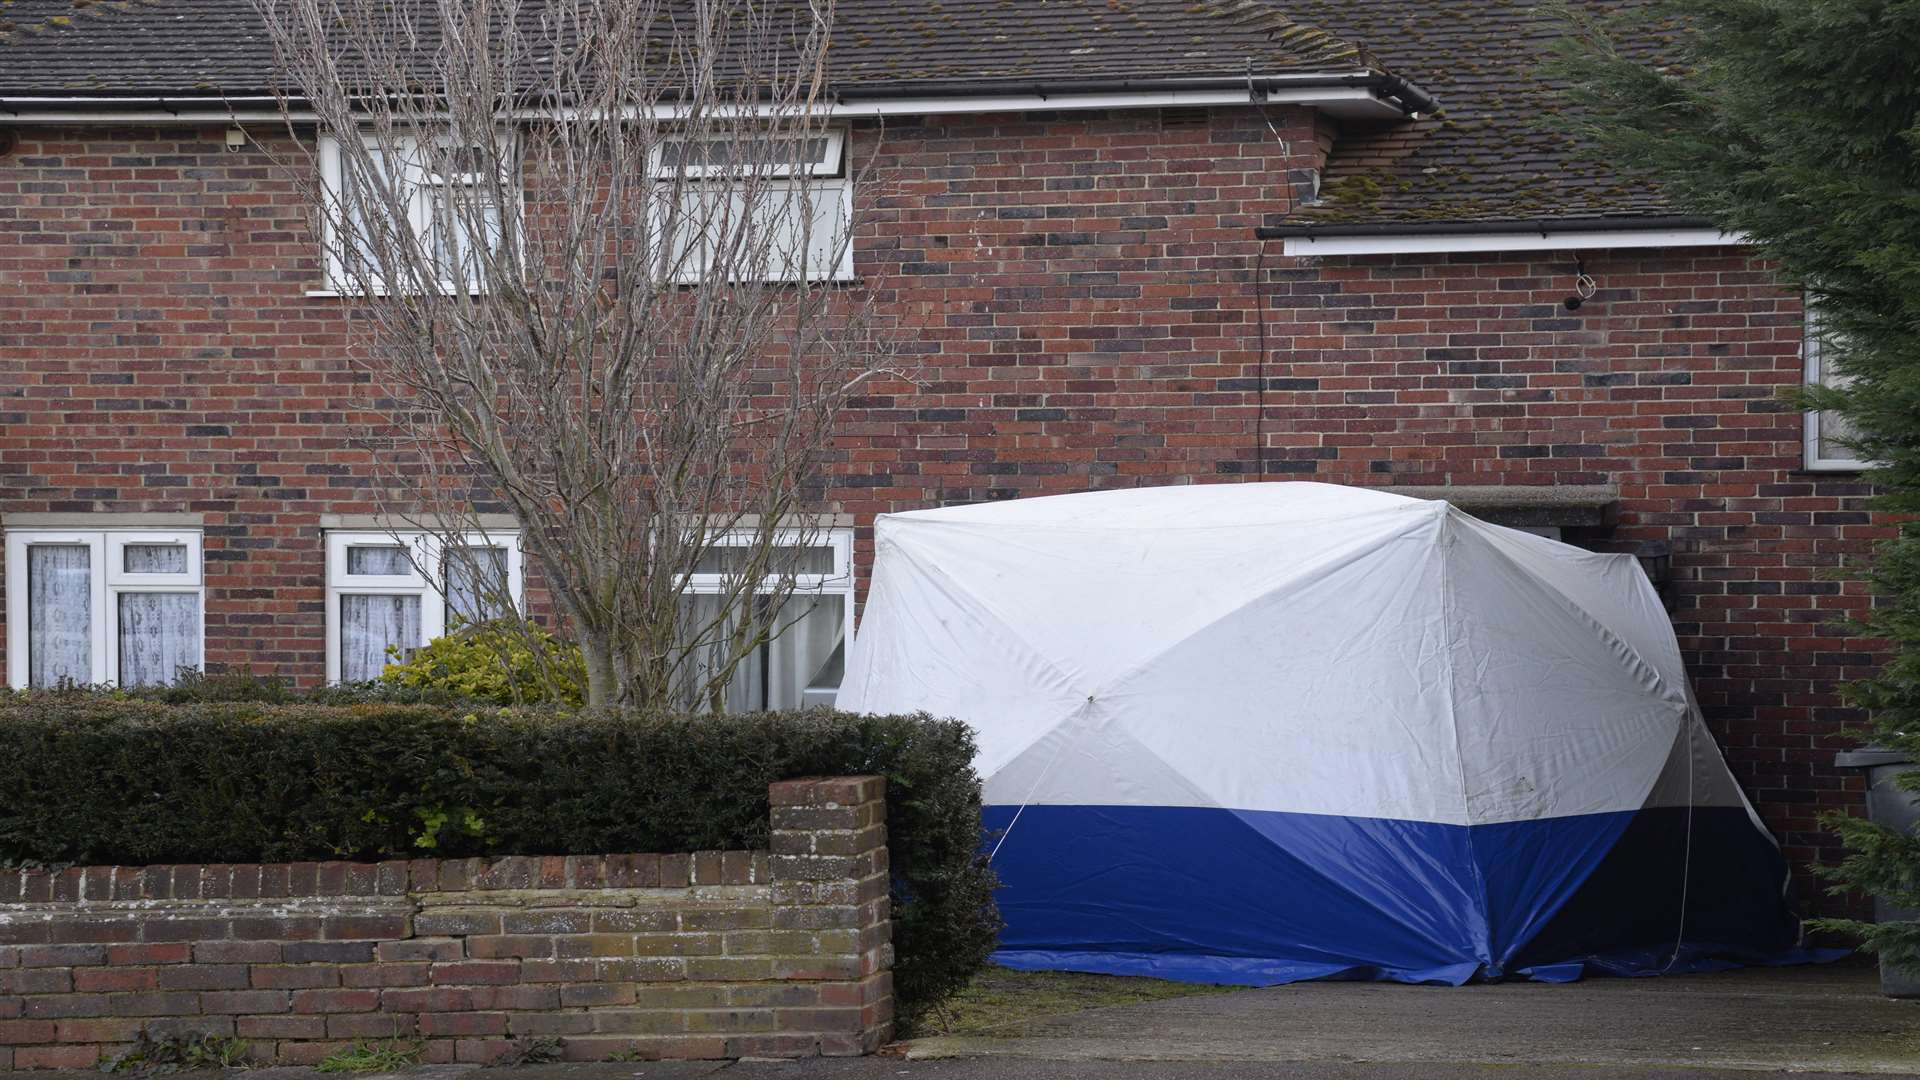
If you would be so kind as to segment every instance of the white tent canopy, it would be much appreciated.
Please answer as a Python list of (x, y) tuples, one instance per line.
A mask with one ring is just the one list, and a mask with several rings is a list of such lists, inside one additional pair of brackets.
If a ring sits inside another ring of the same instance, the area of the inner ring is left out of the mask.
[[(1663, 808), (1724, 810), (1772, 875), (1778, 862), (1692, 706), (1680, 653), (1658, 598), (1633, 557), (1595, 553), (1479, 521), (1443, 503), (1312, 482), (1134, 489), (886, 515), (877, 524), (875, 577), (839, 698), (843, 709), (959, 716), (975, 727), (990, 819), (1013, 823), (995, 860), (1008, 884), (1008, 960), (1080, 955), (1057, 965), (1126, 971), (1214, 965), (1207, 927), (1164, 912), (1167, 932), (1115, 930), (1155, 918), (1142, 899), (1207, 870), (1155, 852), (1156, 839), (1184, 845), (1213, 828), (1258, 833), (1289, 865), (1275, 887), (1304, 860), (1315, 874), (1369, 878), (1404, 904), (1437, 887), (1462, 893), (1461, 925), (1439, 935), (1465, 956), (1373, 956), (1306, 942), (1337, 971), (1501, 971), (1619, 844), (1635, 817)], [(1274, 912), (1286, 933), (1262, 941), (1260, 906), (1235, 902), (1214, 916), (1237, 924), (1219, 946), (1256, 981), (1326, 972), (1292, 961), (1316, 919), (1311, 911)], [(1532, 851), (1546, 834), (1579, 834), (1584, 870), (1532, 882), (1538, 895), (1473, 898), (1508, 836)], [(1316, 850), (1330, 828), (1416, 835), (1384, 863)], [(1104, 843), (1139, 871), (1072, 883), (1049, 879), (1062, 857)], [(1080, 937), (1059, 908), (1066, 900), (1082, 923), (1124, 878), (1126, 892), (1102, 930)], [(1764, 918), (1772, 942), (1780, 925), (1777, 895)], [(1659, 872), (1679, 884), (1686, 855)], [(1525, 926), (1493, 927), (1510, 907)], [(1089, 947), (1130, 960), (1088, 961)], [(1665, 921), (1669, 945), (1681, 922), (1678, 910)]]

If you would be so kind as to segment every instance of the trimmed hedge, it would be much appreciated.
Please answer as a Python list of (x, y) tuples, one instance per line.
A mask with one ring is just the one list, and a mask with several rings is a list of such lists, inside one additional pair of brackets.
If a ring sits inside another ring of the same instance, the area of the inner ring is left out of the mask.
[(0, 694), (0, 761), (7, 763), (0, 809), (0, 862), (133, 865), (510, 854), (570, 854), (758, 848), (768, 844), (767, 787), (776, 780), (809, 775), (881, 774), (887, 778), (896, 950), (895, 985), (903, 1016), (910, 1017), (957, 989), (987, 960), (999, 928), (991, 872), (980, 855), (980, 792), (971, 733), (962, 723), (919, 716), (866, 717), (820, 711), (713, 717), (653, 716), (378, 703), (341, 706), (244, 701), (167, 704), (99, 693)]

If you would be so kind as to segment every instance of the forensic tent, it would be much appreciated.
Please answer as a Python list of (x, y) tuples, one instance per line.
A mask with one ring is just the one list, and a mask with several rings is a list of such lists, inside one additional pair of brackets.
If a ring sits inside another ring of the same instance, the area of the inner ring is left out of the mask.
[(1252, 483), (1075, 494), (880, 516), (872, 585), (838, 699), (843, 710), (956, 716), (976, 729), (1004, 930), (998, 961), (1012, 965), (1255, 985), (1333, 977), (1452, 983), (1508, 976), (1564, 981), (1589, 970), (1644, 973), (1802, 959), (1781, 854), (1744, 799), (1692, 702), (1676, 640), (1655, 591), (1632, 556), (1599, 554), (1478, 520), (1443, 503), (1317, 483)]

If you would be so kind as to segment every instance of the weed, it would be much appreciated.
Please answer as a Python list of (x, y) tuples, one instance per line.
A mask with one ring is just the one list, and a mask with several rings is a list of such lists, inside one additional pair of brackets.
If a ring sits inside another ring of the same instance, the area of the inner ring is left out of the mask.
[(382, 1043), (363, 1039), (355, 1042), (351, 1048), (338, 1051), (321, 1061), (316, 1067), (317, 1071), (325, 1073), (359, 1073), (397, 1071), (412, 1068), (420, 1063), (424, 1050), (424, 1043), (418, 1040), (393, 1040)]
[(185, 1070), (238, 1068), (244, 1065), (251, 1047), (248, 1041), (232, 1037), (195, 1033), (154, 1038), (143, 1030), (135, 1047), (118, 1056), (102, 1060), (98, 1068), (103, 1072), (143, 1075), (163, 1075)]
[(490, 1066), (513, 1066), (559, 1062), (563, 1057), (563, 1041), (556, 1037), (537, 1037), (515, 1040), (506, 1050), (490, 1062)]

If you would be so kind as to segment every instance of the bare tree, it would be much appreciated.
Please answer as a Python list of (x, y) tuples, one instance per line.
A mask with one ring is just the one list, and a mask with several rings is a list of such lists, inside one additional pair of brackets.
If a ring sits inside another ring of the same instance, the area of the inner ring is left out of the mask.
[[(367, 367), (395, 477), (397, 515), (419, 521), (455, 566), (490, 503), (518, 518), (525, 552), (584, 653), (590, 705), (724, 707), (727, 686), (746, 659), (797, 617), (789, 599), (813, 549), (835, 419), (852, 391), (887, 368), (891, 351), (870, 296), (850, 286), (853, 186), (844, 139), (823, 108), (832, 0), (255, 0), (277, 54), (283, 114), (300, 149), (285, 162), (311, 201), (336, 289), (354, 295), (355, 359)], [(461, 567), (466, 582), (482, 581), (496, 611), (509, 599), (500, 567), (480, 560)], [(724, 584), (693, 602), (686, 585), (695, 572)]]

